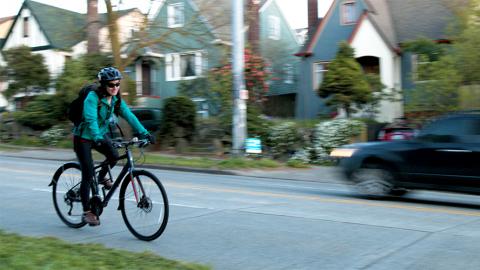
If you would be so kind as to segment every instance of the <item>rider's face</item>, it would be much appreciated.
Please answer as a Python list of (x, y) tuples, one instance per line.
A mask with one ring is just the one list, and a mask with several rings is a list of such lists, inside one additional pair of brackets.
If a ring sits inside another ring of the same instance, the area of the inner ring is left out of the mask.
[(120, 80), (115, 80), (113, 81), (109, 81), (106, 85), (106, 89), (108, 93), (111, 96), (116, 96), (120, 88)]

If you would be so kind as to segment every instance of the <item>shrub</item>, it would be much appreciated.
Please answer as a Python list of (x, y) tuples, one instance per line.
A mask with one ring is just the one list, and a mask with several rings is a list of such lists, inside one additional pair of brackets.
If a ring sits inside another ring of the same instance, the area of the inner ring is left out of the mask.
[(196, 107), (193, 101), (186, 97), (177, 96), (175, 97), (167, 98), (165, 101), (163, 110), (162, 117), (160, 132), (162, 139), (169, 141), (174, 138), (184, 138), (190, 141), (192, 140), (195, 130), (196, 122), (195, 124), (196, 116)]
[(40, 135), (40, 139), (47, 144), (52, 146), (56, 146), (57, 145), (67, 136), (69, 132), (68, 132), (62, 127), (58, 125), (56, 125), (51, 128), (45, 131)]
[(31, 136), (23, 135), (11, 141), (11, 144), (15, 145), (28, 146), (43, 146), (43, 142), (38, 138)]
[(331, 162), (329, 155), (332, 150), (337, 147), (350, 143), (353, 137), (359, 136), (365, 128), (365, 124), (361, 121), (348, 119), (334, 119), (336, 120), (325, 121), (317, 124), (315, 129), (312, 147), (307, 147), (296, 152), (294, 156), (290, 159), (306, 163), (313, 163), (326, 164)]
[(263, 141), (269, 140), (268, 139), (268, 132), (271, 124), (269, 120), (262, 116), (258, 108), (254, 106), (251, 106), (247, 107), (247, 129), (248, 137), (258, 137)]
[(31, 128), (35, 130), (43, 130), (47, 129), (51, 127), (58, 122), (57, 118), (58, 112), (58, 108), (56, 105), (55, 97), (51, 95), (39, 95), (41, 96), (36, 96), (33, 100), (29, 102), (24, 111), (19, 111), (14, 113), (14, 117), (16, 121), (23, 125)]
[(269, 134), (267, 143), (270, 147), (270, 151), (274, 158), (281, 158), (291, 154), (294, 152), (301, 142), (301, 137), (297, 131), (296, 123), (290, 122), (286, 122), (279, 124), (272, 127)]

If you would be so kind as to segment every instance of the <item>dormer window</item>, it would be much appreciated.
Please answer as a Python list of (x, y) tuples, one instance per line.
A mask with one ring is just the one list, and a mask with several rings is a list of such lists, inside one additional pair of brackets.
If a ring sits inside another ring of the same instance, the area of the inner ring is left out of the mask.
[(174, 3), (176, 4), (172, 4), (168, 5), (168, 11), (167, 9), (168, 15), (168, 27), (170, 28), (183, 27), (184, 23), (184, 7), (183, 3)]
[(341, 16), (342, 24), (346, 25), (355, 23), (357, 18), (356, 13), (356, 5), (355, 1), (345, 1), (342, 5), (341, 12)]
[(23, 37), (29, 37), (29, 17), (24, 17), (23, 20)]
[(280, 21), (279, 17), (275, 16), (269, 16), (268, 28), (269, 30), (268, 36), (270, 39), (279, 40), (280, 38)]

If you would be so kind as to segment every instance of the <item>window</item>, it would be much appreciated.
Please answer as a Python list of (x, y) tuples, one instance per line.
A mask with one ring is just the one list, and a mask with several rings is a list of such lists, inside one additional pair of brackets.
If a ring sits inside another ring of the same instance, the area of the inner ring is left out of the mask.
[(195, 68), (195, 54), (186, 54), (180, 56), (180, 65), (181, 77), (189, 77), (194, 76), (196, 75)]
[(166, 63), (166, 77), (167, 81), (170, 81), (186, 79), (193, 79), (197, 77), (202, 75), (204, 67), (206, 66), (202, 63), (207, 61), (202, 59), (202, 52), (191, 52), (187, 53), (177, 53), (167, 54), (165, 59)]
[(293, 84), (293, 76), (294, 78), (293, 66), (290, 64), (284, 64), (284, 83), (289, 84)]
[(314, 63), (313, 68), (313, 90), (315, 91), (318, 89), (322, 82), (324, 77), (324, 74), (327, 70), (328, 63), (324, 62), (317, 62), (319, 63)]
[(184, 8), (183, 3), (174, 3), (176, 4), (172, 4), (168, 5), (168, 11), (167, 9), (168, 15), (168, 27), (171, 28), (179, 27), (183, 27), (184, 23)]
[(279, 40), (280, 38), (280, 21), (279, 17), (274, 16), (270, 16), (269, 19), (268, 30), (269, 28), (268, 36), (270, 39)]
[(356, 21), (356, 9), (355, 2), (353, 1), (347, 1), (343, 3), (342, 8), (342, 17), (341, 15), (342, 20), (341, 24), (354, 24)]
[(418, 83), (427, 82), (429, 79), (430, 71), (429, 73), (430, 64), (432, 64), (428, 61), (427, 57), (420, 55), (416, 54), (412, 54), (411, 58), (412, 72), (412, 78), (414, 82)]
[(24, 17), (23, 20), (23, 35), (24, 37), (28, 37), (29, 35), (29, 17)]
[[(268, 59), (264, 59), (265, 67), (264, 69), (266, 73), (272, 75), (274, 72), (274, 70), (272, 66), (272, 62)], [(272, 76), (268, 76), (267, 82), (267, 85), (271, 86), (272, 82)]]
[(474, 143), (478, 144), (480, 141), (480, 120), (478, 116), (472, 115), (473, 116), (455, 117), (437, 120), (426, 125), (424, 129), (419, 133), (418, 139), (429, 142), (442, 143), (456, 143), (460, 142), (469, 143)]

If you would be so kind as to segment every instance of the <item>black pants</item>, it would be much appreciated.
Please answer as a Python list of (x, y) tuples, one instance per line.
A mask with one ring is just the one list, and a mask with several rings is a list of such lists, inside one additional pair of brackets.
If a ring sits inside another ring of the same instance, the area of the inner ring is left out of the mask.
[[(118, 157), (118, 153), (117, 149), (113, 148), (110, 139), (106, 138), (108, 142), (103, 144), (100, 146), (96, 146), (94, 142), (89, 140), (84, 139), (74, 135), (74, 150), (81, 167), (82, 171), (82, 179), (80, 187), (80, 193), (82, 202), (83, 210), (86, 211), (90, 210), (89, 204), (90, 194), (90, 188), (94, 178), (94, 167), (92, 155), (92, 149), (96, 150), (105, 156), (108, 161), (111, 169), (115, 166)], [(103, 180), (109, 170), (106, 168), (102, 168), (98, 176), (99, 181)]]

